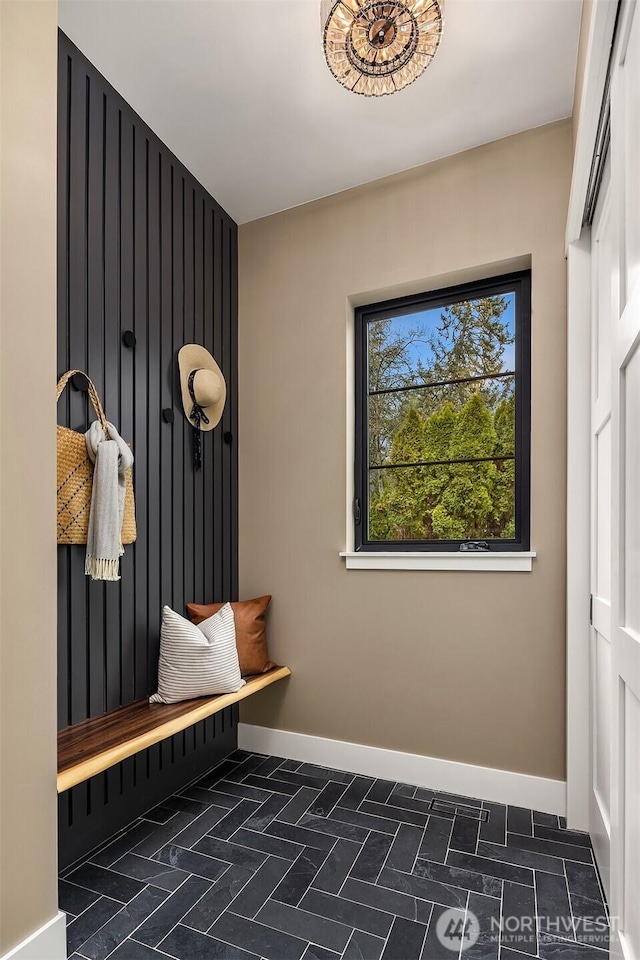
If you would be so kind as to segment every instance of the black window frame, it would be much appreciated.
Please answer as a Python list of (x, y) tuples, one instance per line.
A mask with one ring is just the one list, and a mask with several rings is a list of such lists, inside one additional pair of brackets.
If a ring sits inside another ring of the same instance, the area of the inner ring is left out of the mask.
[(517, 272), (357, 307), (354, 312), (355, 330), (355, 472), (353, 511), (355, 552), (457, 552), (462, 544), (474, 540), (372, 540), (368, 539), (369, 523), (369, 454), (368, 413), (369, 385), (367, 330), (369, 322), (408, 314), (424, 309), (431, 309), (470, 299), (515, 292), (515, 535), (513, 539), (488, 540), (489, 550), (495, 552), (530, 551), (531, 387), (531, 269)]

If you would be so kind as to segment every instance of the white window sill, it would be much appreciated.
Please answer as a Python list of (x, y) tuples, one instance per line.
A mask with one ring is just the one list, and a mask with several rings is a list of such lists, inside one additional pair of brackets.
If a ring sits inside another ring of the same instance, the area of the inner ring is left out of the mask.
[(408, 552), (382, 552), (362, 551), (358, 552), (342, 551), (340, 556), (345, 558), (347, 570), (435, 570), (487, 572), (531, 572), (533, 560), (536, 556), (535, 551), (501, 552), (434, 552), (430, 553)]

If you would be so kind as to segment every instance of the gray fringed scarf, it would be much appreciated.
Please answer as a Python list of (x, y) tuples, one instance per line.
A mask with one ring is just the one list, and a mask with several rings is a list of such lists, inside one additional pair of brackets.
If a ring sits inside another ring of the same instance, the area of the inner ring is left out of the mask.
[(107, 423), (109, 439), (105, 439), (100, 422), (94, 421), (85, 435), (88, 454), (94, 465), (91, 505), (87, 541), (85, 573), (94, 580), (119, 581), (119, 559), (124, 551), (121, 540), (125, 494), (125, 471), (133, 465), (133, 453), (111, 423)]

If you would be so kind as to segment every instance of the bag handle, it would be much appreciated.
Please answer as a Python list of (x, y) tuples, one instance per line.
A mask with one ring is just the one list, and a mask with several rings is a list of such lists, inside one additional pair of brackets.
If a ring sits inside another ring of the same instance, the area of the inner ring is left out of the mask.
[(76, 374), (81, 374), (87, 380), (89, 396), (93, 407), (106, 437), (108, 437), (108, 431), (106, 417), (96, 388), (93, 382), (85, 372), (74, 368), (66, 372), (59, 380), (57, 384), (56, 397), (56, 402), (58, 401), (70, 378)]

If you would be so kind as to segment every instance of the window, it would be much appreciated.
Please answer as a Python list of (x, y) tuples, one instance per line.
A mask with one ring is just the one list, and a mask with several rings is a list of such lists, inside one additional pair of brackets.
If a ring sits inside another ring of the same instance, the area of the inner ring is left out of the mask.
[(528, 271), (420, 295), (356, 308), (356, 429), (354, 517), (356, 551), (457, 551), (463, 543), (484, 541), (491, 551), (529, 551), (530, 447), (530, 275)]

